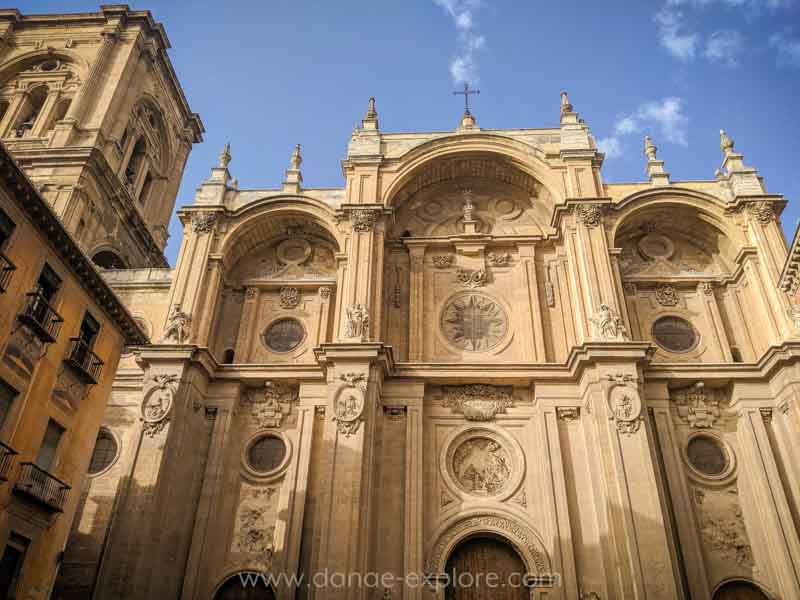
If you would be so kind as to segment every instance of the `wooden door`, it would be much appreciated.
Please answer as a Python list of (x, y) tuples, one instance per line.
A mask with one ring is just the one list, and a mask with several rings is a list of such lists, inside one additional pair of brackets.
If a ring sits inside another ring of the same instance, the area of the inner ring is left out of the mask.
[(447, 600), (527, 600), (531, 597), (528, 588), (522, 586), (522, 579), (526, 572), (525, 566), (518, 554), (510, 545), (494, 538), (480, 537), (468, 540), (458, 546), (448, 560), (446, 573), (451, 578), (446, 594)]

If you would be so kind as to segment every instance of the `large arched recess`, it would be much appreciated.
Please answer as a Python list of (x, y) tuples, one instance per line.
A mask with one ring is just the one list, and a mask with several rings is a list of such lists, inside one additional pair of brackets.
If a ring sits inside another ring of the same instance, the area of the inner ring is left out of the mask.
[(3, 64), (0, 71), (0, 85), (3, 85), (21, 72), (36, 64), (48, 59), (56, 59), (61, 60), (73, 66), (81, 81), (85, 81), (88, 75), (89, 67), (89, 63), (80, 55), (67, 49), (44, 49), (33, 50), (16, 57), (8, 62)]
[(610, 235), (610, 239), (615, 245), (618, 233), (629, 221), (640, 213), (658, 208), (676, 207), (693, 210), (697, 218), (712, 227), (718, 230), (733, 243), (745, 244), (745, 240), (739, 229), (735, 227), (733, 221), (726, 217), (726, 203), (717, 197), (699, 191), (676, 187), (648, 189), (629, 195), (614, 205), (614, 220)]
[(497, 156), (512, 166), (536, 179), (547, 191), (554, 205), (560, 204), (564, 199), (563, 185), (559, 171), (552, 169), (544, 159), (543, 154), (538, 148), (505, 136), (486, 133), (458, 134), (433, 140), (412, 149), (396, 160), (396, 167), (390, 163), (384, 170), (383, 177), (391, 179), (381, 193), (384, 205), (391, 208), (396, 208), (401, 200), (397, 195), (424, 165), (441, 158), (459, 155), (480, 154)]
[(272, 239), (284, 233), (285, 221), (293, 218), (319, 228), (335, 241), (340, 251), (344, 246), (342, 236), (335, 226), (335, 214), (333, 209), (321, 201), (304, 196), (279, 196), (249, 203), (228, 217), (229, 228), (219, 247), (219, 251), (226, 269), (233, 267), (242, 257), (267, 240)]

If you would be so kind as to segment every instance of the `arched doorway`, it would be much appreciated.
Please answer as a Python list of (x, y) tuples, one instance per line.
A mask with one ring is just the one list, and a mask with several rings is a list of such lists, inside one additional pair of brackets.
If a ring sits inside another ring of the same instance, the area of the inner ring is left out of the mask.
[(728, 581), (718, 588), (713, 597), (713, 600), (769, 600), (769, 598), (756, 584), (744, 580)]
[(519, 555), (512, 546), (500, 538), (485, 536), (475, 536), (461, 542), (452, 552), (447, 562), (446, 573), (450, 580), (445, 596), (447, 600), (525, 600), (530, 597), (529, 590), (522, 583), (526, 570), (525, 565)]
[(214, 600), (275, 600), (275, 595), (271, 588), (267, 586), (260, 574), (255, 572), (243, 572), (232, 575), (224, 582), (217, 591), (214, 596)]

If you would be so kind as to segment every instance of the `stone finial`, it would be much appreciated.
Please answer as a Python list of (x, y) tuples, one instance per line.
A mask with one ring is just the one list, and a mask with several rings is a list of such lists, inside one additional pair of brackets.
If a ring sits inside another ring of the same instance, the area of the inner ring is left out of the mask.
[(569, 113), (573, 112), (573, 105), (569, 102), (568, 94), (565, 90), (560, 93), (561, 98), (561, 102), (560, 111), (561, 114)]
[(720, 147), (726, 156), (728, 156), (732, 154), (734, 150), (734, 142), (726, 133), (724, 129), (720, 129)]
[(365, 119), (376, 119), (378, 116), (376, 109), (375, 97), (370, 97), (368, 101), (368, 108)]
[(291, 156), (290, 163), (290, 168), (293, 170), (299, 170), (302, 163), (301, 148), (301, 144), (296, 144), (295, 148)]
[(649, 161), (653, 161), (657, 160), (657, 148), (652, 141), (651, 136), (645, 136), (644, 141), (644, 153)]
[(290, 159), (290, 165), (286, 172), (286, 176), (282, 186), (283, 191), (286, 192), (299, 193), (302, 181), (302, 174), (300, 168), (302, 163), (301, 148), (301, 144), (296, 144)]
[(366, 114), (361, 123), (361, 128), (364, 130), (378, 130), (379, 126), (378, 119), (378, 114), (376, 108), (375, 97), (369, 97), (368, 106)]
[(228, 166), (232, 159), (230, 151), (230, 144), (228, 141), (225, 145), (222, 151), (219, 156), (218, 167), (222, 169), (227, 169)]

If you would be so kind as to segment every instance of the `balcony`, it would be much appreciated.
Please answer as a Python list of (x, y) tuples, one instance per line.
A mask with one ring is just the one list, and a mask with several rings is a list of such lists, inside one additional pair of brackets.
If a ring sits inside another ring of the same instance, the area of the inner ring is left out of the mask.
[(14, 449), (1, 442), (0, 443), (0, 482), (8, 481), (9, 473), (15, 457), (18, 453)]
[(64, 362), (73, 369), (83, 383), (91, 385), (97, 384), (99, 379), (101, 370), (104, 363), (91, 349), (89, 345), (81, 338), (70, 338), (71, 344)]
[(50, 306), (43, 294), (39, 290), (26, 294), (27, 299), (24, 307), (22, 311), (18, 316), (19, 321), (28, 326), (37, 336), (43, 343), (53, 343), (57, 339), (61, 326), (65, 320)]
[(7, 289), (13, 273), (16, 270), (16, 266), (0, 251), (0, 293), (4, 293)]
[(67, 498), (67, 494), (71, 487), (57, 478), (30, 462), (25, 462), (20, 465), (20, 473), (14, 488), (14, 492), (29, 498), (54, 512), (63, 512), (63, 508)]

